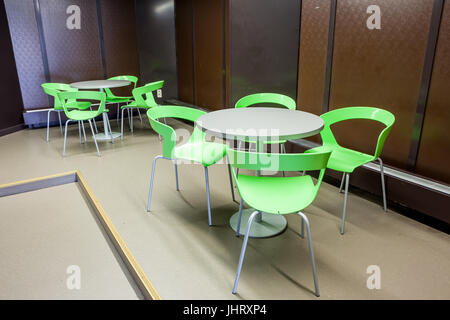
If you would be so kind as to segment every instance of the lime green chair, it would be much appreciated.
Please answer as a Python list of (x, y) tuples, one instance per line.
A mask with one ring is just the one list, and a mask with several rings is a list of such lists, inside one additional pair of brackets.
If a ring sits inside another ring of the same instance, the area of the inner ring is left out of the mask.
[[(258, 104), (275, 104), (288, 109), (292, 110), (296, 110), (296, 102), (291, 98), (285, 95), (274, 93), (257, 93), (255, 94), (247, 95), (236, 102), (235, 108), (243, 108)], [(283, 152), (285, 153), (285, 146), (286, 140), (280, 140), (276, 141), (268, 141), (264, 144), (280, 144)], [(256, 141), (245, 141), (253, 144), (256, 146)], [(241, 140), (238, 147), (241, 149)]]
[[(387, 211), (386, 195), (385, 190), (383, 162), (380, 157), (385, 141), (395, 121), (394, 115), (386, 110), (372, 107), (347, 107), (337, 109), (326, 113), (320, 116), (324, 121), (324, 128), (320, 133), (322, 138), (323, 146), (307, 150), (306, 153), (317, 152), (321, 152), (325, 149), (332, 149), (332, 154), (328, 163), (328, 168), (337, 171), (343, 172), (343, 175), (339, 191), (341, 193), (345, 179), (345, 190), (343, 212), (341, 230), (341, 234), (344, 234), (344, 228), (346, 215), (346, 211), (349, 181), (350, 174), (357, 168), (367, 163), (378, 160), (380, 164), (380, 169), (384, 211)], [(340, 146), (337, 142), (331, 129), (332, 124), (351, 119), (365, 119), (378, 121), (386, 126), (380, 133), (374, 155), (367, 154)]]
[[(121, 137), (123, 140), (123, 125), (124, 111), (128, 110), (130, 130), (133, 132), (133, 123), (132, 110), (137, 109), (139, 112), (139, 109), (145, 109), (147, 110), (152, 108), (158, 106), (153, 96), (153, 92), (163, 87), (165, 81), (156, 81), (134, 89), (132, 92), (134, 100), (130, 103), (122, 107), (121, 133)], [(130, 110), (131, 112), (131, 118), (130, 115)]]
[[(54, 99), (54, 105), (53, 109), (48, 109), (47, 122), (47, 142), (49, 142), (49, 132), (50, 112), (57, 112), (59, 120), (61, 135), (62, 133), (62, 125), (60, 112), (64, 111), (61, 102), (58, 97), (58, 93), (66, 91), (69, 92), (75, 92), (79, 89), (73, 88), (68, 84), (58, 83), (45, 83), (41, 85), (41, 86), (46, 94), (51, 95)], [(67, 109), (75, 109), (84, 110), (92, 107), (90, 102), (80, 102), (75, 100), (67, 101)], [(95, 127), (96, 125), (94, 120)]]
[[(88, 121), (91, 128), (92, 133), (98, 156), (101, 156), (95, 136), (91, 120), (105, 112), (109, 111), (105, 109), (105, 104), (106, 96), (104, 92), (90, 91), (80, 91), (78, 92), (59, 92), (58, 97), (62, 103), (65, 114), (68, 119), (65, 125), (64, 145), (63, 152), (63, 157), (65, 156), (66, 150), (66, 145), (68, 124), (72, 121), (78, 121), (79, 123), (84, 121)], [(76, 100), (78, 99), (98, 101), (99, 105), (98, 109), (93, 111), (89, 110), (72, 110), (67, 107), (70, 102), (68, 101)], [(111, 142), (114, 143), (113, 138), (111, 134)], [(111, 128), (108, 120), (107, 125)], [(84, 125), (83, 128), (84, 131)]]
[[(174, 106), (158, 106), (147, 111), (147, 115), (150, 121), (151, 127), (159, 134), (163, 137), (163, 150), (162, 154), (155, 157), (153, 161), (147, 209), (148, 213), (150, 210), (156, 162), (159, 159), (171, 160), (174, 162), (176, 182), (176, 190), (179, 191), (178, 174), (177, 161), (188, 161), (202, 164), (205, 172), (209, 226), (212, 226), (210, 198), (208, 167), (216, 163), (224, 157), (226, 153), (226, 145), (222, 144), (207, 142), (205, 140), (205, 133), (196, 127), (195, 128), (188, 142), (180, 146), (176, 146), (177, 137), (174, 129), (166, 124), (157, 121), (162, 118), (174, 118), (186, 120), (194, 122), (206, 112), (200, 110), (186, 107)], [(235, 201), (231, 175), (231, 168), (228, 164), (228, 171), (233, 201)]]
[(236, 293), (252, 223), (257, 214), (261, 212), (278, 215), (296, 213), (302, 217), (301, 237), (304, 238), (304, 224), (306, 224), (307, 233), (315, 287), (315, 294), (319, 297), (319, 291), (311, 237), (309, 220), (302, 211), (310, 205), (316, 197), (324, 175), (331, 152), (327, 151), (311, 154), (290, 154), (258, 153), (228, 149), (227, 154), (233, 168), (257, 171), (261, 170), (276, 171), (321, 171), (315, 185), (310, 175), (287, 177), (281, 177), (259, 176), (239, 174), (232, 170), (233, 174), (241, 199), (236, 236), (239, 238), (243, 204), (244, 201), (256, 211), (250, 215), (241, 252), (235, 282), (232, 294)]
[[(116, 103), (117, 105), (117, 123), (119, 123), (120, 109), (120, 103), (128, 103), (134, 97), (130, 96), (116, 96), (112, 91), (110, 88), (105, 88), (106, 98), (106, 103)], [(130, 81), (133, 86), (133, 90), (137, 85), (138, 79), (136, 76), (128, 75), (123, 75), (119, 76), (115, 76), (107, 79), (108, 80), (121, 80)], [(139, 110), (138, 110), (141, 121), (142, 122), (141, 114), (140, 114)]]

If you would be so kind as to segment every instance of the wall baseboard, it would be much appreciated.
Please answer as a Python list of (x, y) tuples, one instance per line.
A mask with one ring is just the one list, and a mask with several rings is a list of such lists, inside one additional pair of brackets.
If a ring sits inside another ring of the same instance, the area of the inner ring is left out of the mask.
[(25, 125), (23, 123), (14, 126), (2, 129), (0, 129), (0, 137), (5, 135), (13, 133), (21, 130), (25, 128)]

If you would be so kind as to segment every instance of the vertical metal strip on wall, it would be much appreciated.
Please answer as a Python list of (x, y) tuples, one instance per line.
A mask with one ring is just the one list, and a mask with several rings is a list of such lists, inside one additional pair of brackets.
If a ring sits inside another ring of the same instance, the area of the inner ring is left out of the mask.
[(50, 75), (48, 58), (45, 41), (41, 12), (39, 0), (34, 0), (34, 6), (37, 25), (41, 50), (41, 53), (42, 57), (45, 76), (46, 82), (51, 82), (51, 78)]
[(297, 63), (298, 61), (297, 68), (297, 74), (296, 78), (297, 82), (296, 87), (297, 88), (296, 92), (296, 96), (295, 100), (298, 104), (299, 81), (300, 63), (300, 53), (301, 35), (301, 31), (302, 11), (302, 0), (300, 0), (299, 3), (299, 15), (298, 34), (298, 50)]
[(99, 37), (100, 42), (101, 56), (103, 72), (104, 79), (108, 78), (107, 77), (107, 72), (106, 57), (105, 50), (104, 37), (103, 26), (102, 17), (101, 4), (101, 0), (96, 0), (97, 16), (98, 21)]
[(190, 0), (191, 6), (191, 26), (192, 46), (192, 77), (193, 97), (193, 104), (196, 105), (196, 91), (195, 70), (195, 27), (195, 23), (194, 18), (195, 20), (194, 5), (194, 0)]
[(438, 39), (444, 4), (444, 0), (434, 0), (427, 45), (423, 69), (418, 101), (414, 123), (408, 160), (408, 169), (414, 171), (416, 167), (425, 116), (426, 109), (432, 74), (436, 49)]
[(330, 13), (330, 17), (328, 37), (327, 57), (326, 66), (325, 79), (324, 94), (323, 101), (322, 112), (325, 113), (329, 111), (329, 105), (331, 85), (332, 68), (333, 58), (334, 44), (335, 26), (337, 6), (337, 0), (331, 0)]
[(226, 27), (226, 8), (227, 0), (222, 0), (222, 34), (223, 38), (222, 45), (223, 46), (222, 51), (222, 87), (223, 93), (222, 98), (223, 108), (226, 108), (226, 95), (228, 94), (227, 90), (226, 79), (226, 34), (227, 36)]

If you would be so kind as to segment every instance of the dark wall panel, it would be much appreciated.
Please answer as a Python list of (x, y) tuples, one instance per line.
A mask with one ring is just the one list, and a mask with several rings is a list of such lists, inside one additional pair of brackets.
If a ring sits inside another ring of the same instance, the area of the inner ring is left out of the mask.
[(22, 97), (25, 109), (34, 108), (45, 107), (49, 106), (49, 100), (46, 94), (44, 93), (39, 84), (46, 82), (44, 70), (39, 37), (38, 33), (33, 0), (6, 0), (4, 1), (7, 12), (9, 25), (14, 51), (18, 74), (19, 75)]
[[(101, 0), (101, 6), (102, 20), (104, 39), (105, 54), (107, 78), (119, 75), (134, 75), (139, 77), (139, 62), (136, 31), (136, 18), (134, 1), (114, 0)], [(114, 91), (118, 94), (123, 95), (131, 95), (131, 86), (128, 88), (121, 88)]]
[(224, 87), (223, 66), (224, 36), (223, 19), (224, 9), (222, 0), (194, 0), (194, 42), (195, 54), (194, 58), (195, 74), (195, 85), (196, 105), (214, 110), (215, 109), (222, 109), (224, 106)]
[(246, 95), (259, 92), (273, 92), (285, 94), (295, 99), (297, 90), (298, 47), (299, 31), (300, 1), (249, 0), (243, 1), (232, 0), (230, 10), (231, 33), (230, 37), (231, 103), (232, 107), (238, 99)]
[(449, 95), (450, 73), (450, 3), (446, 1), (444, 8), (437, 46), (427, 106), (416, 168), (417, 173), (450, 184), (450, 172), (449, 168), (450, 150), (450, 137), (449, 133), (450, 125), (450, 100)]
[[(381, 107), (390, 111), (396, 116), (396, 122), (384, 147), (383, 158), (388, 164), (402, 168), (406, 167), (417, 102), (433, 4), (433, 0), (377, 0), (376, 4), (380, 6), (382, 14), (381, 30), (369, 30), (366, 25), (366, 21), (369, 16), (366, 12), (368, 6), (374, 4), (373, 0), (339, 0), (337, 10), (330, 104), (330, 109), (346, 106), (356, 106), (361, 105)], [(373, 154), (380, 126), (368, 122), (351, 121), (336, 126), (336, 135), (340, 144)]]
[(146, 83), (159, 80), (164, 80), (163, 95), (165, 99), (178, 97), (177, 86), (176, 47), (175, 40), (175, 23), (174, 0), (136, 0), (136, 17), (139, 57), (139, 61), (141, 76), (141, 83)]
[[(43, 27), (48, 57), (50, 74), (52, 82), (61, 82), (70, 83), (76, 81), (99, 79), (103, 79), (103, 70), (100, 45), (96, 2), (91, 0), (40, 0)], [(69, 30), (66, 26), (66, 21), (69, 15), (65, 12), (70, 5), (78, 5), (81, 10), (81, 29)]]
[(192, 0), (177, 0), (175, 8), (176, 30), (177, 69), (178, 77), (178, 99), (186, 103), (194, 104), (194, 85), (193, 46), (193, 4)]
[(0, 135), (4, 133), (10, 132), (12, 127), (20, 126), (23, 122), (22, 112), (23, 108), (18, 76), (14, 56), (13, 50), (4, 3), (2, 1), (0, 4), (0, 58), (2, 62), (2, 69), (0, 73), (0, 94), (2, 98), (2, 102), (0, 108)]
[(300, 44), (298, 84), (298, 96), (297, 101), (298, 109), (320, 115), (322, 112), (322, 104), (324, 92), (325, 76), (325, 72), (327, 53), (328, 34), (330, 10), (330, 1), (325, 1), (320, 3), (315, 0), (303, 0), (302, 4)]

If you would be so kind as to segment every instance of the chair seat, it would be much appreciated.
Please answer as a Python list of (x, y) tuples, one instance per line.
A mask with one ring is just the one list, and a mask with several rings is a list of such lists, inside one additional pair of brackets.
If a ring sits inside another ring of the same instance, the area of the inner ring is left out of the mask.
[(120, 109), (132, 108), (149, 109), (153, 107), (154, 106), (143, 105), (145, 106), (139, 105), (138, 105), (136, 101), (133, 101), (128, 104), (120, 107), (122, 108)]
[(262, 177), (239, 174), (237, 178), (239, 182), (239, 192), (247, 204), (253, 208), (260, 211), (273, 214), (288, 214), (298, 212), (310, 205), (313, 201), (315, 196), (315, 187), (312, 179), (309, 175), (304, 176), (290, 177)]
[(131, 98), (132, 100), (132, 96), (128, 97), (114, 96), (116, 97), (107, 97), (106, 100), (107, 103), (122, 103), (130, 101)]
[[(80, 102), (75, 101), (71, 102), (68, 102), (67, 104), (67, 108), (70, 109), (77, 109), (84, 110), (90, 108), (92, 104), (90, 103), (92, 102)], [(63, 108), (61, 105), (60, 107), (56, 107), (53, 109), (58, 110), (63, 110)]]
[(374, 160), (374, 157), (371, 155), (349, 149), (338, 146), (333, 146), (327, 145), (310, 149), (304, 152), (306, 153), (317, 152), (323, 152), (331, 149), (332, 151), (330, 158), (328, 162), (327, 168), (338, 171), (348, 173), (352, 173), (356, 168)]
[[(73, 110), (68, 112), (68, 118), (71, 120), (82, 121), (91, 119), (95, 118), (98, 114), (98, 112), (97, 110), (89, 111)], [(109, 112), (109, 110), (108, 109), (104, 109), (104, 112)]]
[(207, 167), (214, 164), (220, 160), (225, 156), (226, 152), (226, 145), (222, 144), (207, 142), (189, 142), (185, 144), (174, 149), (174, 158), (192, 161), (200, 163), (204, 166)]

